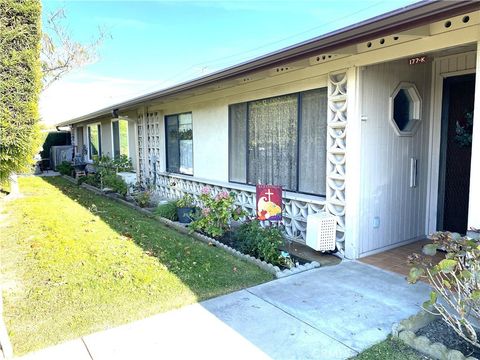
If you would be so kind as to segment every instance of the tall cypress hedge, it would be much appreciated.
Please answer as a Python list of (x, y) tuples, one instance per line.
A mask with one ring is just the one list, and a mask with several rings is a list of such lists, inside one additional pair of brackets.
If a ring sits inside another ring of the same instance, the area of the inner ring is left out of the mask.
[(41, 30), (41, 7), (40, 0), (0, 0), (0, 183), (4, 182), (11, 174), (25, 171), (32, 164), (34, 155), (38, 152), (40, 146), (38, 104), (39, 94), (41, 86), (40, 52)]

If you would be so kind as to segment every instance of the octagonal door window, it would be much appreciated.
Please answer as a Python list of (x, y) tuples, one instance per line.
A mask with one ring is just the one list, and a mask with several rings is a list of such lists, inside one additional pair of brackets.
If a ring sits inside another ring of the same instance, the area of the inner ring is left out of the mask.
[(421, 100), (417, 89), (414, 84), (410, 83), (402, 82), (395, 90), (392, 95), (390, 101), (391, 106), (390, 117), (390, 121), (396, 133), (400, 136), (409, 136), (413, 135), (418, 125), (420, 120)]

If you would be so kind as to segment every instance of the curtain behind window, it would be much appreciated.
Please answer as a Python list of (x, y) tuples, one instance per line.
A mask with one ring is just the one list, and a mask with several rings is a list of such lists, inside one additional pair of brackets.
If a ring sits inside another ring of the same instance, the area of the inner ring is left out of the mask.
[(230, 181), (245, 183), (246, 181), (246, 166), (247, 144), (247, 103), (236, 104), (231, 105), (229, 111), (229, 156), (229, 177)]
[(301, 102), (302, 106), (301, 113), (301, 121), (299, 135), (301, 140), (299, 144), (299, 191), (302, 192), (316, 194), (326, 194), (326, 146), (327, 124), (327, 88), (322, 88), (301, 93)]
[(192, 117), (191, 113), (187, 113), (183, 114), (166, 116), (166, 135), (167, 157), (167, 172), (172, 172), (193, 175), (193, 136)]
[(193, 139), (192, 118), (191, 113), (185, 114), (179, 114), (179, 123), (178, 127), (179, 137), (179, 151), (180, 155), (179, 164), (179, 169), (181, 173), (186, 174), (193, 175)]
[(284, 188), (295, 191), (297, 186), (296, 176), (297, 164), (297, 141), (298, 95), (288, 95), (249, 103), (248, 116), (248, 183), (253, 184), (258, 183), (280, 185)]

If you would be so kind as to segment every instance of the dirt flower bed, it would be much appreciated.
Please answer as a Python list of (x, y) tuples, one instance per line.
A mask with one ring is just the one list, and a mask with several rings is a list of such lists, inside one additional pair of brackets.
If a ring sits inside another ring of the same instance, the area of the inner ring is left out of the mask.
[[(243, 250), (240, 242), (236, 240), (235, 232), (227, 232), (224, 236), (216, 240), (236, 250), (241, 251)], [(290, 269), (293, 267), (297, 267), (301, 265), (304, 265), (310, 262), (310, 261), (294, 255), (289, 253), (288, 256), (291, 261), (289, 262), (290, 266), (285, 263), (280, 262), (276, 264), (281, 270)], [(282, 255), (282, 250), (278, 250), (280, 251), (280, 256)]]
[[(416, 336), (425, 336), (432, 342), (438, 342), (444, 344), (447, 348), (457, 350), (461, 352), (466, 356), (472, 356), (480, 359), (480, 349), (475, 347), (457, 335), (452, 328), (448, 326), (445, 322), (440, 319), (428, 323), (429, 324), (417, 331)], [(477, 328), (477, 336), (480, 337), (480, 333)]]

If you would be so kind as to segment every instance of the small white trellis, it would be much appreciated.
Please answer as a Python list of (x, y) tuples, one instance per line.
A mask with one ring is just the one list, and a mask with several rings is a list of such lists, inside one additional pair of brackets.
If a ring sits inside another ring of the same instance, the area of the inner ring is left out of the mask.
[(160, 170), (160, 161), (162, 154), (162, 134), (160, 116), (157, 112), (152, 113), (140, 114), (137, 118), (137, 133), (138, 149), (137, 158), (138, 162), (139, 180), (144, 181), (147, 179), (153, 179), (155, 174)]

